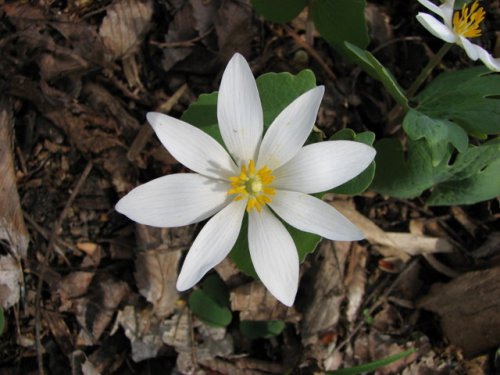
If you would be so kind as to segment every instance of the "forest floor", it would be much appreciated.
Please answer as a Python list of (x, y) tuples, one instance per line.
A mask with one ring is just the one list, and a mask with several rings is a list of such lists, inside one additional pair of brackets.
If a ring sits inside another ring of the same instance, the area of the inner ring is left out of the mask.
[[(0, 2), (0, 296), (6, 325), (0, 339), (0, 374), (148, 374), (171, 373), (216, 374), (311, 374), (359, 365), (414, 349), (409, 355), (378, 370), (376, 374), (500, 374), (500, 263), (499, 200), (493, 200), (468, 206), (427, 207), (421, 198), (407, 200), (388, 197), (368, 191), (356, 197), (332, 196), (327, 198), (366, 233), (366, 240), (350, 243), (323, 241), (301, 266), (301, 280), (295, 307), (286, 308), (269, 295), (260, 283), (238, 273), (227, 259), (215, 270), (226, 284), (230, 294), (232, 321), (227, 327), (211, 327), (189, 310), (189, 291), (180, 294), (174, 289), (179, 267), (200, 225), (162, 230), (136, 224), (114, 210), (115, 203), (132, 188), (159, 176), (186, 170), (162, 146), (145, 120), (147, 111), (160, 111), (178, 118), (200, 94), (216, 91), (228, 60), (237, 51), (246, 57), (256, 77), (267, 72), (297, 72), (310, 68), (326, 89), (316, 124), (326, 137), (343, 128), (402, 138), (400, 124), (389, 118), (395, 103), (380, 84), (343, 59), (316, 33), (306, 35), (307, 17), (304, 13), (286, 26), (270, 23), (258, 16), (246, 0), (72, 1)], [(417, 2), (382, 0), (370, 2), (367, 12), (372, 43), (369, 48), (407, 88), (440, 44), (414, 19), (419, 7)], [(252, 339), (240, 329), (240, 321), (286, 322), (281, 333)], [(460, 48), (451, 49), (438, 70), (444, 71), (472, 65)], [(499, 50), (498, 34), (490, 31), (482, 39), (491, 50)], [(494, 9), (496, 27), (500, 19), (498, 3)]]

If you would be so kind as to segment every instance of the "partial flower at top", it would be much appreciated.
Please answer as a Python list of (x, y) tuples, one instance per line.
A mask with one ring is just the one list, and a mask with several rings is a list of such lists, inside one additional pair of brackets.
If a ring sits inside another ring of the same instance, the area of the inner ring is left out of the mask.
[(285, 305), (292, 306), (298, 288), (299, 270), (299, 258), (293, 239), (277, 216), (292, 226), (306, 232), (311, 232), (332, 240), (350, 241), (363, 239), (362, 232), (330, 205), (310, 195), (331, 189), (348, 181), (363, 171), (374, 160), (375, 150), (371, 147), (357, 142), (332, 140), (302, 147), (312, 129), (324, 91), (323, 85), (304, 93), (287, 106), (275, 119), (263, 137), (263, 112), (255, 80), (245, 59), (236, 53), (230, 61), (223, 75), (218, 97), (217, 114), (220, 132), (228, 152), (215, 140), (199, 129), (182, 121), (160, 113), (148, 113), (147, 118), (162, 143), (176, 159), (194, 172), (163, 176), (134, 189), (117, 203), (116, 209), (136, 222), (157, 227), (177, 227), (199, 222), (213, 216), (202, 229), (194, 241), (186, 257), (177, 282), (177, 289), (183, 291), (192, 287), (212, 268), (222, 261), (232, 249), (238, 237), (245, 211), (248, 215), (248, 241), (251, 258), (257, 275), (272, 294)]
[(439, 21), (432, 15), (425, 13), (418, 13), (417, 20), (430, 32), (435, 36), (449, 43), (455, 43), (462, 47), (470, 58), (475, 61), (479, 59), (490, 69), (494, 71), (500, 71), (500, 58), (495, 58), (481, 47), (470, 42), (467, 38), (473, 38), (481, 35), (480, 25), (485, 16), (485, 12), (483, 8), (479, 6), (478, 0), (469, 5), (464, 4), (461, 10), (454, 11), (454, 6), (455, 0), (446, 0), (442, 5), (438, 6), (428, 0), (417, 0), (424, 6), (442, 18), (443, 22)]

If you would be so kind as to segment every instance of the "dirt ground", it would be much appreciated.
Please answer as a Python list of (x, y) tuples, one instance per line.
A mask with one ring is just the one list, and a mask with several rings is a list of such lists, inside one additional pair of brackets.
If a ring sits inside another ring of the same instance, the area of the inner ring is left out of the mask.
[[(114, 210), (115, 202), (134, 187), (159, 176), (186, 170), (159, 143), (145, 119), (146, 112), (159, 111), (179, 117), (199, 94), (217, 91), (223, 69), (235, 51), (247, 57), (254, 74), (311, 69), (326, 90), (316, 125), (327, 137), (344, 128), (373, 132), (379, 137), (402, 137), (400, 123), (388, 118), (395, 104), (380, 84), (343, 59), (318, 34), (306, 34), (308, 16), (304, 13), (286, 26), (268, 22), (256, 14), (247, 0), (92, 0), (42, 1), (0, 1), (0, 299), (4, 307), (5, 327), (0, 339), (0, 375), (15, 374), (312, 374), (366, 363), (415, 348), (411, 355), (378, 370), (376, 374), (500, 374), (500, 260), (499, 203), (497, 199), (469, 206), (427, 207), (422, 199), (405, 200), (382, 196), (369, 191), (355, 197), (329, 196), (329, 200), (366, 233), (366, 240), (355, 243), (322, 242), (301, 266), (301, 282), (295, 306), (287, 309), (266, 292), (262, 284), (238, 273), (228, 259), (215, 269), (229, 289), (233, 322), (226, 327), (213, 327), (200, 321), (187, 304), (190, 292), (178, 293), (175, 289), (178, 267), (200, 226), (158, 229), (136, 224)], [(369, 48), (391, 71), (406, 88), (441, 44), (420, 26), (414, 17), (419, 7), (417, 1), (372, 0), (367, 9), (371, 41)], [(275, 336), (251, 339), (241, 331), (241, 320), (285, 321), (285, 328)], [(489, 49), (499, 51), (500, 6), (494, 2), (481, 43)], [(471, 66), (462, 50), (453, 47), (436, 72)]]

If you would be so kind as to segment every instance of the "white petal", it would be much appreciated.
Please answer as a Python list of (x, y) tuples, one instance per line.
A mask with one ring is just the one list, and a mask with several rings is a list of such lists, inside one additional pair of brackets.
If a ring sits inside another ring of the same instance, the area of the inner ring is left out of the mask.
[(299, 272), (299, 262), (297, 250), (292, 238), (281, 222), (271, 213), (267, 207), (264, 207), (261, 212), (253, 210), (249, 213), (249, 220), (248, 235), (250, 254), (256, 272), (260, 279), (273, 296), (285, 305), (290, 306), (293, 304), (296, 294), (298, 286)]
[(238, 170), (236, 166), (229, 155), (219, 143), (207, 134), (199, 129), (182, 121), (160, 113), (152, 112), (147, 114), (147, 119), (153, 128), (161, 142), (170, 153), (181, 163), (190, 169), (194, 171), (209, 177), (226, 179), (230, 176), (237, 174)]
[(223, 209), (207, 222), (196, 238), (189, 251), (183, 264), (177, 283), (177, 290), (182, 291), (187, 290), (196, 284), (209, 270), (217, 265), (226, 257), (233, 247), (238, 237), (240, 231), (247, 200), (234, 201)]
[(324, 86), (319, 86), (306, 92), (297, 98), (284, 109), (276, 118), (270, 126), (265, 135), (260, 148), (257, 165), (257, 169), (265, 165), (271, 169), (275, 169), (289, 161), (301, 148), (312, 130), (318, 111), (319, 106), (324, 93)]
[(221, 134), (227, 148), (240, 166), (242, 162), (247, 162), (251, 159), (255, 159), (257, 149), (262, 137), (263, 127), (263, 113), (258, 91), (255, 80), (248, 64), (242, 55), (236, 53), (229, 62), (224, 72), (222, 79), (218, 96), (217, 113)]
[(302, 193), (278, 190), (269, 205), (281, 218), (294, 227), (300, 230), (307, 232), (314, 233), (327, 239), (341, 241), (356, 241), (364, 238), (363, 233), (353, 224), (333, 207), (329, 204), (315, 197)]
[(440, 7), (436, 5), (432, 2), (427, 0), (418, 0), (418, 2), (434, 13), (438, 15), (444, 19), (444, 16)]
[(464, 49), (466, 53), (471, 60), (475, 61), (479, 58), (480, 50), (482, 50), (483, 49), (479, 46), (470, 42), (467, 38), (463, 37), (459, 37), (459, 39), (458, 44), (462, 46)]
[(453, 27), (453, 22), (452, 24), (454, 10), (454, 6), (455, 0), (446, 0), (443, 4), (439, 6), (439, 7), (441, 11), (441, 16), (445, 22), (445, 23), (451, 30)]
[(428, 14), (424, 13), (418, 13), (416, 17), (419, 22), (430, 32), (436, 37), (447, 42), (451, 43), (455, 43), (457, 40), (457, 35), (447, 26), (438, 20), (434, 17)]
[(139, 223), (157, 227), (177, 227), (199, 222), (211, 216), (228, 204), (230, 199), (226, 193), (230, 187), (229, 183), (196, 174), (189, 173), (187, 174), (176, 174), (164, 176), (137, 187), (124, 196), (115, 206), (116, 210)]
[(499, 72), (500, 70), (500, 58), (495, 58), (485, 50), (481, 47), (479, 51), (479, 57), (481, 60), (490, 70)]
[(314, 144), (303, 147), (297, 155), (285, 165), (274, 171), (275, 180), (273, 186), (279, 189), (297, 191), (305, 193), (315, 193), (329, 190), (350, 180), (366, 169), (373, 160), (376, 152), (374, 148), (358, 142), (348, 141), (328, 141)]

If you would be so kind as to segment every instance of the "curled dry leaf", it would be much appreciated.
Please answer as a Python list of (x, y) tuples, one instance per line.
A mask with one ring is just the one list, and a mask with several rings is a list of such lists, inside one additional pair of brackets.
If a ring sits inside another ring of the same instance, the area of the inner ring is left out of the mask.
[(9, 244), (11, 253), (18, 258), (26, 256), (27, 249), (29, 241), (29, 236), (24, 223), (23, 216), (16, 184), (15, 170), (11, 144), (13, 123), (13, 118), (11, 105), (6, 99), (0, 99), (0, 176), (3, 176), (0, 180), (0, 240), (5, 240)]
[(136, 261), (136, 271), (134, 275), (138, 285), (139, 291), (149, 302), (153, 304), (155, 314), (160, 318), (168, 316), (174, 311), (178, 297), (178, 293), (175, 287), (178, 265), (181, 255), (181, 251), (168, 251), (157, 249), (142, 252), (138, 255)]
[(104, 278), (97, 281), (95, 277), (92, 284), (91, 291), (88, 296), (75, 300), (73, 307), (75, 311), (77, 320), (82, 327), (84, 327), (83, 331), (87, 332), (92, 336), (88, 337), (82, 337), (88, 341), (95, 344), (106, 328), (111, 321), (119, 305), (122, 301), (130, 292), (128, 285), (122, 281), (116, 281), (109, 278)]
[(283, 320), (289, 322), (298, 322), (300, 319), (300, 314), (296, 311), (294, 307), (288, 308), (275, 299), (260, 282), (255, 281), (241, 286), (230, 292), (231, 308), (232, 311), (240, 311), (240, 320)]
[(4, 309), (8, 309), (19, 301), (20, 295), (19, 290), (22, 283), (23, 277), (21, 268), (17, 260), (9, 255), (4, 256), (0, 256), (0, 304)]
[(364, 247), (354, 243), (350, 258), (348, 270), (345, 280), (347, 291), (348, 304), (347, 311), (347, 320), (352, 323), (356, 320), (360, 306), (363, 302), (366, 282), (366, 266), (368, 255), (367, 249)]
[(153, 12), (153, 2), (150, 0), (140, 1), (142, 0), (123, 0), (115, 1), (107, 10), (107, 14), (103, 20), (100, 28), (99, 33), (107, 49), (109, 59), (114, 60), (132, 54), (139, 45), (143, 37), (151, 25), (151, 19)]
[(301, 324), (301, 329), (303, 340), (307, 340), (311, 337), (321, 332), (335, 327), (340, 317), (340, 306), (345, 296), (345, 292), (343, 287), (344, 269), (351, 244), (347, 242), (336, 242), (324, 240), (320, 245), (312, 267), (312, 272), (311, 288), (308, 294), (309, 298), (305, 303), (307, 304)]
[(406, 262), (413, 256), (421, 254), (438, 253), (446, 253), (453, 252), (453, 247), (447, 239), (426, 236), (417, 234), (403, 233), (386, 232), (379, 227), (368, 218), (361, 214), (352, 207), (344, 202), (336, 201), (334, 206), (344, 215), (363, 231), (367, 240), (372, 244), (378, 245), (377, 250), (386, 257), (397, 257)]
[(123, 310), (119, 311), (116, 323), (122, 327), (132, 346), (132, 359), (136, 362), (151, 358), (155, 358), (158, 352), (163, 345), (162, 336), (166, 328), (154, 314), (151, 309), (138, 310), (133, 306), (126, 306)]
[(437, 284), (433, 285), (430, 292), (418, 302), (418, 307), (433, 311), (441, 317), (441, 326), (445, 335), (451, 343), (462, 348), (467, 356), (472, 356), (489, 349), (497, 348), (500, 343), (500, 321), (498, 313), (500, 308), (500, 266), (490, 269), (466, 273), (445, 284)]

